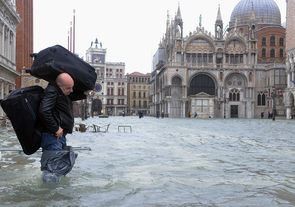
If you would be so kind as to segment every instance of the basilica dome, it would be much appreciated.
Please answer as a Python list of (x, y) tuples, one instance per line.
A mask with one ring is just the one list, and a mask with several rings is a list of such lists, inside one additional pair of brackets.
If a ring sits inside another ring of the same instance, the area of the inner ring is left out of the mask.
[(256, 23), (258, 24), (277, 25), (281, 25), (281, 16), (280, 11), (278, 6), (274, 0), (241, 0), (235, 7), (231, 15), (229, 26), (234, 27), (237, 20), (237, 26), (243, 25), (247, 24), (248, 25), (252, 22), (251, 17), (254, 11)]

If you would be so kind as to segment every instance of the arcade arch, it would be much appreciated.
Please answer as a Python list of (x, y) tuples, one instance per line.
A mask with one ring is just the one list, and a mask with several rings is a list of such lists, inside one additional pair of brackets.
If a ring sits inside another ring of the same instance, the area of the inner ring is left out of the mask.
[(216, 94), (216, 81), (208, 74), (201, 73), (194, 76), (189, 83), (188, 94), (190, 106), (189, 107), (190, 113), (195, 116), (193, 117), (208, 118), (213, 118), (214, 116), (214, 101)]

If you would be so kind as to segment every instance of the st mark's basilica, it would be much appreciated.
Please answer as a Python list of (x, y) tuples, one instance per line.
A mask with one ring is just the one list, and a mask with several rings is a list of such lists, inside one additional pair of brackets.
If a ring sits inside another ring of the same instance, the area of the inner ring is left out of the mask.
[(285, 116), (283, 94), (286, 87), (285, 54), (285, 44), (286, 28), (282, 26), (280, 10), (274, 0), (241, 0), (235, 7), (231, 14), (230, 22), (225, 24), (222, 18), (222, 9), (218, 8), (215, 24), (215, 34), (205, 31), (212, 28), (204, 28), (200, 19), (198, 28), (188, 34), (183, 34), (183, 20), (181, 14), (181, 10), (179, 6), (176, 15), (172, 19), (167, 15), (166, 31), (153, 58), (153, 66), (151, 80), (151, 101), (150, 110), (153, 115), (163, 113), (169, 117), (186, 117), (196, 115), (201, 118), (212, 118), (216, 117), (233, 118), (254, 118), (275, 113), (280, 116)]

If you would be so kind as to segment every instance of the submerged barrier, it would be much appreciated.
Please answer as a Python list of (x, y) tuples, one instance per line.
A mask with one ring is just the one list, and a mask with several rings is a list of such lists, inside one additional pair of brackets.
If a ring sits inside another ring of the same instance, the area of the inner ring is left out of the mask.
[[(4, 148), (0, 148), (0, 153), (3, 152), (14, 152), (23, 153), (23, 150), (21, 149), (15, 149), (11, 148), (13, 149), (7, 148), (8, 149)], [(71, 148), (75, 151), (91, 151), (91, 148), (89, 147), (73, 147)], [(41, 148), (40, 150), (36, 151), (38, 152), (42, 152)], [(60, 150), (63, 151), (68, 151), (66, 150)]]

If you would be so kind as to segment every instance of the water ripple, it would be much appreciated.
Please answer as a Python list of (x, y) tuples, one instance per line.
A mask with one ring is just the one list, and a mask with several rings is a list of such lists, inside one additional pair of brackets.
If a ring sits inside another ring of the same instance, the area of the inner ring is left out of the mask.
[[(159, 119), (147, 117), (140, 119), (136, 117), (111, 117), (107, 119), (91, 118), (86, 120), (85, 124), (97, 124), (102, 125), (110, 123), (109, 133), (76, 132), (68, 136), (68, 143), (73, 146), (91, 147), (93, 151), (86, 151), (80, 152), (73, 170), (57, 185), (44, 185), (41, 181), (40, 162), (40, 152), (30, 156), (13, 153), (2, 153), (0, 161), (0, 200), (1, 206), (138, 206), (154, 207), (169, 206), (173, 207), (198, 206), (218, 207), (261, 206), (287, 207), (295, 205), (295, 163), (294, 159), (295, 135), (294, 121), (280, 120), (274, 122), (269, 120), (223, 119), (198, 120), (194, 119)], [(0, 133), (1, 148), (20, 148), (19, 144), (12, 130), (1, 128)], [(132, 125), (132, 133), (117, 132), (117, 125)]]

